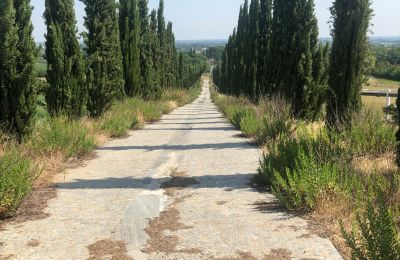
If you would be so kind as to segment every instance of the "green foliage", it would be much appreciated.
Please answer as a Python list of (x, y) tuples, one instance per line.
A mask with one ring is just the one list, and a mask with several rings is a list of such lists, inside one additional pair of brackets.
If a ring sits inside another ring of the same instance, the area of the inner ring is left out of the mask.
[(257, 116), (253, 109), (249, 108), (251, 109), (247, 109), (243, 111), (245, 112), (241, 115), (240, 125), (240, 129), (245, 135), (249, 137), (256, 138), (256, 137), (259, 132), (261, 128), (261, 124), (260, 120)]
[(30, 147), (35, 153), (44, 155), (57, 152), (61, 152), (64, 158), (80, 157), (91, 151), (95, 146), (94, 137), (88, 133), (90, 132), (81, 121), (75, 120), (69, 120), (65, 117), (56, 117), (42, 121), (37, 124), (30, 140)]
[(124, 69), (125, 89), (126, 94), (130, 97), (137, 96), (140, 92), (140, 28), (140, 20), (137, 0), (120, 0), (119, 18), (120, 38)]
[(397, 110), (398, 126), (399, 127), (396, 133), (396, 161), (398, 166), (400, 167), (400, 88), (398, 91), (397, 101), (396, 99)]
[(6, 130), (11, 132), (17, 136), (20, 142), (30, 132), (36, 107), (35, 105), (36, 99), (36, 88), (35, 73), (34, 69), (38, 51), (32, 36), (33, 27), (31, 21), (32, 8), (29, 0), (13, 1), (7, 0), (1, 2), (0, 7), (0, 105), (0, 123)]
[(47, 81), (49, 85), (46, 91), (46, 99), (49, 112), (52, 116), (63, 115), (70, 117), (78, 118), (83, 114), (87, 99), (87, 95), (84, 83), (84, 66), (80, 46), (76, 34), (77, 28), (75, 14), (73, 6), (74, 2), (72, 0), (62, 1), (58, 0), (54, 1), (46, 0), (45, 3), (46, 9), (44, 15), (47, 27), (46, 42), (47, 76)]
[(296, 157), (293, 169), (287, 168), (284, 172), (274, 171), (274, 176), (272, 186), (273, 192), (277, 197), (287, 208), (302, 211), (308, 211), (314, 209), (319, 198), (331, 198), (340, 192), (339, 180), (342, 173), (340, 168), (336, 165), (332, 163), (321, 163), (312, 155), (310, 155), (303, 151), (299, 151)]
[(113, 107), (100, 118), (97, 123), (97, 127), (100, 131), (104, 132), (111, 137), (121, 137), (126, 135), (128, 129), (133, 129), (139, 127), (139, 121), (137, 116), (137, 112), (144, 103), (142, 100), (134, 98), (135, 99), (127, 99), (121, 102), (114, 104)]
[(375, 206), (370, 200), (368, 203), (366, 209), (363, 213), (358, 212), (356, 215), (356, 226), (351, 233), (346, 232), (342, 225), (342, 233), (352, 251), (352, 259), (366, 260), (371, 259), (381, 260), (388, 259), (400, 259), (400, 233), (392, 210), (380, 196)]
[(336, 0), (331, 8), (332, 18), (334, 20), (332, 33), (333, 43), (331, 53), (327, 110), (327, 122), (330, 127), (334, 127), (340, 129), (348, 125), (355, 113), (361, 110), (361, 88), (365, 80), (365, 76), (369, 69), (367, 60), (369, 55), (369, 47), (367, 33), (372, 15), (371, 0)]
[(240, 10), (238, 25), (231, 35), (221, 58), (221, 63), (213, 72), (214, 81), (217, 85), (220, 92), (237, 96), (244, 95), (255, 101), (265, 96), (283, 95), (291, 104), (295, 116), (308, 119), (315, 120), (321, 115), (321, 110), (325, 100), (326, 84), (327, 59), (329, 47), (325, 47), (318, 44), (318, 31), (317, 22), (314, 12), (314, 1), (304, 0), (261, 0), (251, 0), (250, 5), (246, 0)]
[(30, 190), (32, 181), (36, 173), (33, 167), (31, 161), (27, 159), (15, 148), (11, 147), (4, 155), (0, 156), (0, 217), (8, 215), (12, 213), (19, 205), (23, 199)]
[(353, 118), (351, 123), (352, 127), (344, 130), (341, 134), (341, 138), (346, 144), (347, 152), (353, 156), (363, 156), (368, 155), (377, 156), (394, 151), (396, 144), (396, 139), (395, 135), (396, 131), (396, 127), (390, 124), (387, 124), (381, 114), (372, 110), (364, 109)]
[(122, 58), (120, 40), (117, 12), (116, 8), (117, 6), (114, 0), (83, 0), (86, 12), (85, 25), (88, 31), (85, 36), (87, 63), (86, 82), (89, 95), (88, 105), (87, 107), (92, 117), (98, 117), (111, 107), (113, 101), (117, 98), (122, 98), (124, 95), (124, 84)]

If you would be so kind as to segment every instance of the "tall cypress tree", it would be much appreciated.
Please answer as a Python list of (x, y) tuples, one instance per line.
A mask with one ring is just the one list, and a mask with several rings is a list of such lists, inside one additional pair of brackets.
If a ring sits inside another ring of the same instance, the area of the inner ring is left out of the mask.
[(45, 0), (46, 9), (44, 15), (47, 27), (46, 42), (46, 57), (48, 66), (47, 79), (49, 86), (46, 92), (46, 99), (49, 111), (51, 115), (56, 115), (65, 114), (70, 117), (78, 117), (82, 115), (87, 98), (84, 83), (84, 77), (83, 62), (79, 43), (76, 34), (77, 30), (75, 14), (73, 6), (73, 0)]
[(161, 62), (162, 60), (160, 48), (160, 44), (157, 32), (158, 25), (157, 16), (157, 12), (156, 10), (152, 10), (150, 17), (150, 43), (151, 47), (152, 59), (154, 75), (153, 82), (152, 99), (156, 99), (160, 98), (161, 94), (161, 81), (162, 71), (163, 71)]
[(148, 0), (139, 0), (140, 23), (141, 25), (140, 50), (141, 77), (141, 95), (147, 99), (151, 99), (153, 94), (152, 92), (154, 88), (154, 75), (153, 56), (151, 43), (152, 41), (152, 35), (150, 29), (149, 19)]
[(141, 28), (139, 10), (137, 0), (121, 0), (120, 3), (119, 15), (120, 37), (124, 71), (125, 89), (126, 94), (131, 97), (139, 95), (140, 91), (140, 26)]
[(259, 50), (258, 69), (258, 83), (260, 90), (259, 90), (262, 95), (270, 95), (271, 91), (267, 87), (267, 80), (269, 62), (274, 62), (268, 59), (269, 55), (270, 44), (272, 31), (271, 32), (272, 22), (272, 16), (273, 0), (260, 0), (260, 19), (259, 23), (260, 27), (259, 46), (258, 45)]
[(163, 88), (164, 86), (165, 88), (165, 65), (163, 61), (165, 61), (166, 57), (166, 48), (165, 44), (166, 40), (165, 38), (166, 30), (166, 24), (164, 14), (164, 0), (160, 0), (157, 15), (157, 23), (158, 21), (157, 29), (158, 39), (160, 47), (160, 64), (157, 65), (158, 69), (158, 73), (160, 78), (160, 82)]
[(258, 85), (257, 76), (258, 63), (259, 55), (259, 36), (260, 38), (259, 29), (260, 7), (259, 0), (252, 0), (250, 5), (249, 20), (249, 29), (246, 47), (246, 56), (247, 78), (246, 82), (247, 84), (246, 88), (247, 88), (246, 94), (255, 101), (260, 93), (260, 89)]
[(38, 52), (32, 36), (33, 27), (31, 21), (32, 8), (29, 0), (6, 0), (1, 2), (0, 11), (0, 92), (1, 111), (0, 120), (8, 130), (15, 134), (21, 142), (25, 135), (29, 133), (31, 129), (32, 121), (36, 106), (36, 85), (34, 72), (35, 62)]
[(12, 97), (10, 97), (17, 75), (16, 65), (18, 53), (16, 47), (18, 42), (17, 29), (15, 26), (15, 12), (13, 0), (5, 0), (0, 3), (0, 123), (10, 130), (13, 128), (13, 112), (11, 108)]
[(82, 0), (86, 5), (86, 9), (85, 25), (88, 31), (85, 38), (85, 42), (87, 46), (87, 85), (89, 94), (88, 109), (92, 117), (97, 117), (104, 113), (111, 105), (115, 98), (122, 98), (124, 95), (124, 84), (122, 58), (119, 34), (117, 12), (116, 10), (117, 6), (114, 0)]
[(268, 68), (270, 87), (273, 93), (281, 93), (292, 103), (296, 116), (303, 117), (308, 115), (312, 101), (308, 99), (312, 96), (313, 83), (312, 72), (313, 70), (312, 57), (318, 43), (318, 30), (314, 10), (314, 4), (313, 0), (274, 0), (274, 7), (271, 46), (269, 59), (274, 62)]
[(367, 33), (372, 15), (371, 0), (336, 0), (331, 9), (332, 19), (334, 20), (332, 32), (333, 42), (331, 53), (329, 80), (329, 86), (327, 108), (327, 122), (330, 127), (341, 128), (350, 124), (353, 114), (361, 109), (361, 90), (367, 68), (366, 64), (366, 60), (368, 56), (369, 46), (367, 37)]

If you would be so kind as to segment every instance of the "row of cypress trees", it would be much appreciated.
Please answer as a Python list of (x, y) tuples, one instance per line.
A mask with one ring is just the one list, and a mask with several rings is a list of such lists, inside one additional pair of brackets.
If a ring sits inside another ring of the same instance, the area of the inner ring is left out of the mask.
[[(182, 54), (178, 55), (171, 23), (166, 24), (164, 16), (164, 1), (160, 0), (159, 10), (153, 10), (149, 15), (148, 0), (120, 0), (118, 5), (115, 0), (81, 0), (86, 6), (85, 26), (87, 30), (83, 35), (84, 47), (78, 42), (77, 29), (74, 7), (74, 0), (45, 0), (45, 11), (44, 16), (47, 27), (45, 53), (47, 64), (47, 86), (44, 91), (49, 112), (51, 116), (63, 115), (72, 118), (78, 118), (88, 112), (90, 116), (97, 117), (103, 114), (116, 99), (138, 96), (147, 99), (156, 99), (160, 97), (162, 89), (173, 87), (189, 87), (194, 83), (205, 69), (204, 65), (191, 64), (187, 57)], [(36, 107), (36, 100), (40, 85), (35, 76), (35, 64), (38, 53), (32, 34), (33, 28), (31, 21), (32, 7), (29, 0), (2, 0), (0, 4), (0, 121), (1, 127), (14, 134), (21, 139), (30, 132)]]
[(321, 115), (323, 105), (327, 104), (328, 122), (337, 125), (348, 122), (350, 116), (360, 108), (360, 92), (367, 66), (368, 45), (367, 32), (372, 13), (370, 0), (336, 0), (331, 9), (332, 17), (334, 22), (332, 31), (333, 45), (323, 44), (318, 40), (318, 27), (314, 9), (315, 5), (313, 0), (251, 0), (250, 4), (246, 0), (240, 9), (238, 25), (230, 37), (222, 58), (222, 62), (214, 71), (214, 80), (222, 93), (237, 95), (245, 95), (256, 101), (260, 98), (266, 96), (281, 95), (291, 102), (294, 114), (300, 118), (315, 120)]
[[(178, 86), (182, 86), (178, 69), (179, 65), (179, 58), (175, 46), (175, 39), (172, 28), (172, 23), (166, 24), (164, 14), (164, 0), (160, 1), (159, 9), (149, 13), (148, 0), (121, 0), (118, 5), (115, 0), (81, 0), (86, 6), (85, 25), (88, 31), (84, 34), (85, 50), (85, 57), (81, 53), (80, 48), (76, 35), (76, 21), (73, 6), (73, 0), (46, 0), (46, 8), (45, 17), (48, 30), (46, 37), (46, 55), (48, 62), (48, 81), (50, 86), (47, 93), (46, 98), (50, 110), (53, 115), (64, 114), (71, 116), (81, 116), (86, 105), (91, 116), (98, 117), (109, 108), (114, 99), (121, 99), (125, 97), (141, 96), (146, 99), (156, 99), (160, 97), (162, 89)], [(82, 65), (86, 59), (86, 66)], [(181, 65), (186, 68), (185, 64)]]

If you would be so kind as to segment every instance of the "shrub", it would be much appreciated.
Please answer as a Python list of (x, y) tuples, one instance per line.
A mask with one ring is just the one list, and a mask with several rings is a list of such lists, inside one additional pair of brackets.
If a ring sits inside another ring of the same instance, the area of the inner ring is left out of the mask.
[(309, 133), (304, 132), (296, 138), (282, 134), (277, 137), (274, 142), (270, 142), (267, 146), (267, 150), (264, 154), (260, 164), (259, 173), (257, 180), (261, 185), (271, 186), (275, 177), (275, 172), (284, 173), (288, 170), (292, 171), (295, 167), (297, 162), (301, 157), (304, 154), (313, 158), (319, 163), (323, 163), (331, 161), (338, 157), (341, 153), (340, 147), (330, 141), (328, 137), (322, 133), (318, 134), (316, 137), (312, 137)]
[(281, 135), (289, 135), (294, 123), (291, 107), (284, 99), (277, 96), (275, 96), (269, 99), (262, 100), (256, 108), (257, 113), (262, 122), (262, 126), (260, 127), (260, 131), (258, 132), (257, 139), (259, 143), (264, 144), (269, 143), (267, 142), (272, 141)]
[(163, 92), (161, 100), (164, 101), (172, 101), (177, 102), (178, 106), (182, 106), (191, 102), (195, 100), (199, 95), (201, 90), (200, 86), (200, 82), (198, 82), (192, 87), (188, 89), (167, 89), (167, 90)]
[(297, 158), (294, 166), (292, 170), (288, 168), (283, 172), (275, 171), (272, 190), (276, 196), (287, 208), (304, 211), (313, 210), (318, 200), (324, 198), (331, 198), (337, 195), (341, 192), (339, 181), (341, 169), (333, 163), (319, 163), (314, 157), (303, 152), (300, 152)]
[(366, 259), (364, 260), (372, 259), (394, 259), (392, 260), (400, 259), (400, 234), (392, 211), (382, 198), (379, 198), (376, 206), (375, 207), (371, 201), (368, 204), (364, 213), (356, 213), (356, 225), (350, 233), (346, 232), (342, 224), (341, 227), (342, 233), (352, 251), (352, 259)]
[(144, 102), (138, 109), (144, 118), (145, 121), (150, 122), (154, 122), (158, 121), (162, 117), (163, 107), (164, 103), (160, 102)]
[(4, 155), (0, 157), (0, 216), (4, 216), (15, 210), (21, 202), (25, 195), (29, 192), (31, 188), (31, 184), (35, 174), (34, 168), (32, 167), (31, 162), (27, 159), (18, 151), (14, 148), (10, 148)]
[(240, 129), (246, 136), (251, 137), (257, 139), (257, 137), (259, 133), (261, 128), (261, 124), (260, 120), (255, 113), (253, 109), (244, 109), (242, 113), (240, 114), (240, 123), (239, 125)]
[(395, 134), (396, 130), (395, 126), (386, 123), (380, 114), (371, 110), (365, 110), (355, 117), (351, 125), (352, 127), (343, 132), (341, 138), (347, 145), (348, 151), (354, 156), (360, 156), (371, 155), (378, 156), (395, 150), (396, 143)]
[(32, 136), (30, 145), (34, 152), (38, 154), (49, 154), (58, 151), (62, 153), (65, 158), (78, 157), (82, 156), (94, 149), (95, 145), (94, 137), (90, 135), (88, 130), (81, 121), (73, 120), (69, 120), (64, 117), (59, 117), (53, 118), (38, 123)]
[(139, 121), (137, 115), (137, 110), (139, 106), (143, 101), (136, 99), (129, 99), (124, 101), (114, 104), (111, 109), (107, 112), (99, 119), (97, 123), (97, 127), (100, 131), (105, 133), (111, 137), (121, 137), (125, 135), (129, 129), (132, 129), (139, 126)]

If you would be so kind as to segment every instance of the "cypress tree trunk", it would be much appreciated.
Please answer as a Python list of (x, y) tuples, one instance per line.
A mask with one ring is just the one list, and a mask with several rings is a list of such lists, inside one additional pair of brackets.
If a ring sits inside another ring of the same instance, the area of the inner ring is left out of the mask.
[(333, 40), (333, 44), (331, 52), (327, 109), (327, 124), (331, 127), (338, 129), (350, 126), (353, 114), (361, 109), (361, 91), (362, 85), (365, 79), (365, 73), (367, 69), (365, 60), (367, 59), (369, 48), (367, 36), (367, 32), (372, 14), (371, 4), (371, 0), (336, 0), (331, 10), (332, 16), (334, 21), (332, 33)]
[(85, 25), (88, 31), (85, 40), (87, 47), (87, 85), (89, 94), (88, 109), (92, 117), (97, 117), (103, 114), (111, 105), (114, 99), (124, 97), (124, 84), (122, 59), (119, 35), (117, 12), (116, 11), (117, 6), (114, 0), (82, 0), (86, 5), (86, 12)]
[(0, 94), (1, 110), (0, 121), (5, 125), (6, 129), (15, 134), (20, 142), (31, 130), (32, 121), (36, 108), (36, 85), (34, 72), (35, 62), (38, 52), (32, 36), (33, 27), (31, 21), (32, 8), (29, 0), (6, 0), (1, 2), (0, 19)]
[(73, 0), (45, 0), (46, 9), (44, 15), (47, 27), (46, 44), (46, 56), (48, 65), (47, 74), (47, 80), (49, 87), (46, 92), (46, 97), (49, 113), (54, 116), (64, 114), (70, 117), (79, 117), (83, 114), (87, 96), (84, 83), (84, 73), (82, 56), (79, 43), (76, 34), (77, 30), (75, 14), (73, 6)]
[(125, 87), (125, 91), (128, 96), (132, 97), (140, 94), (140, 15), (137, 0), (121, 0), (120, 3), (119, 17), (120, 33), (120, 37), (124, 71)]

